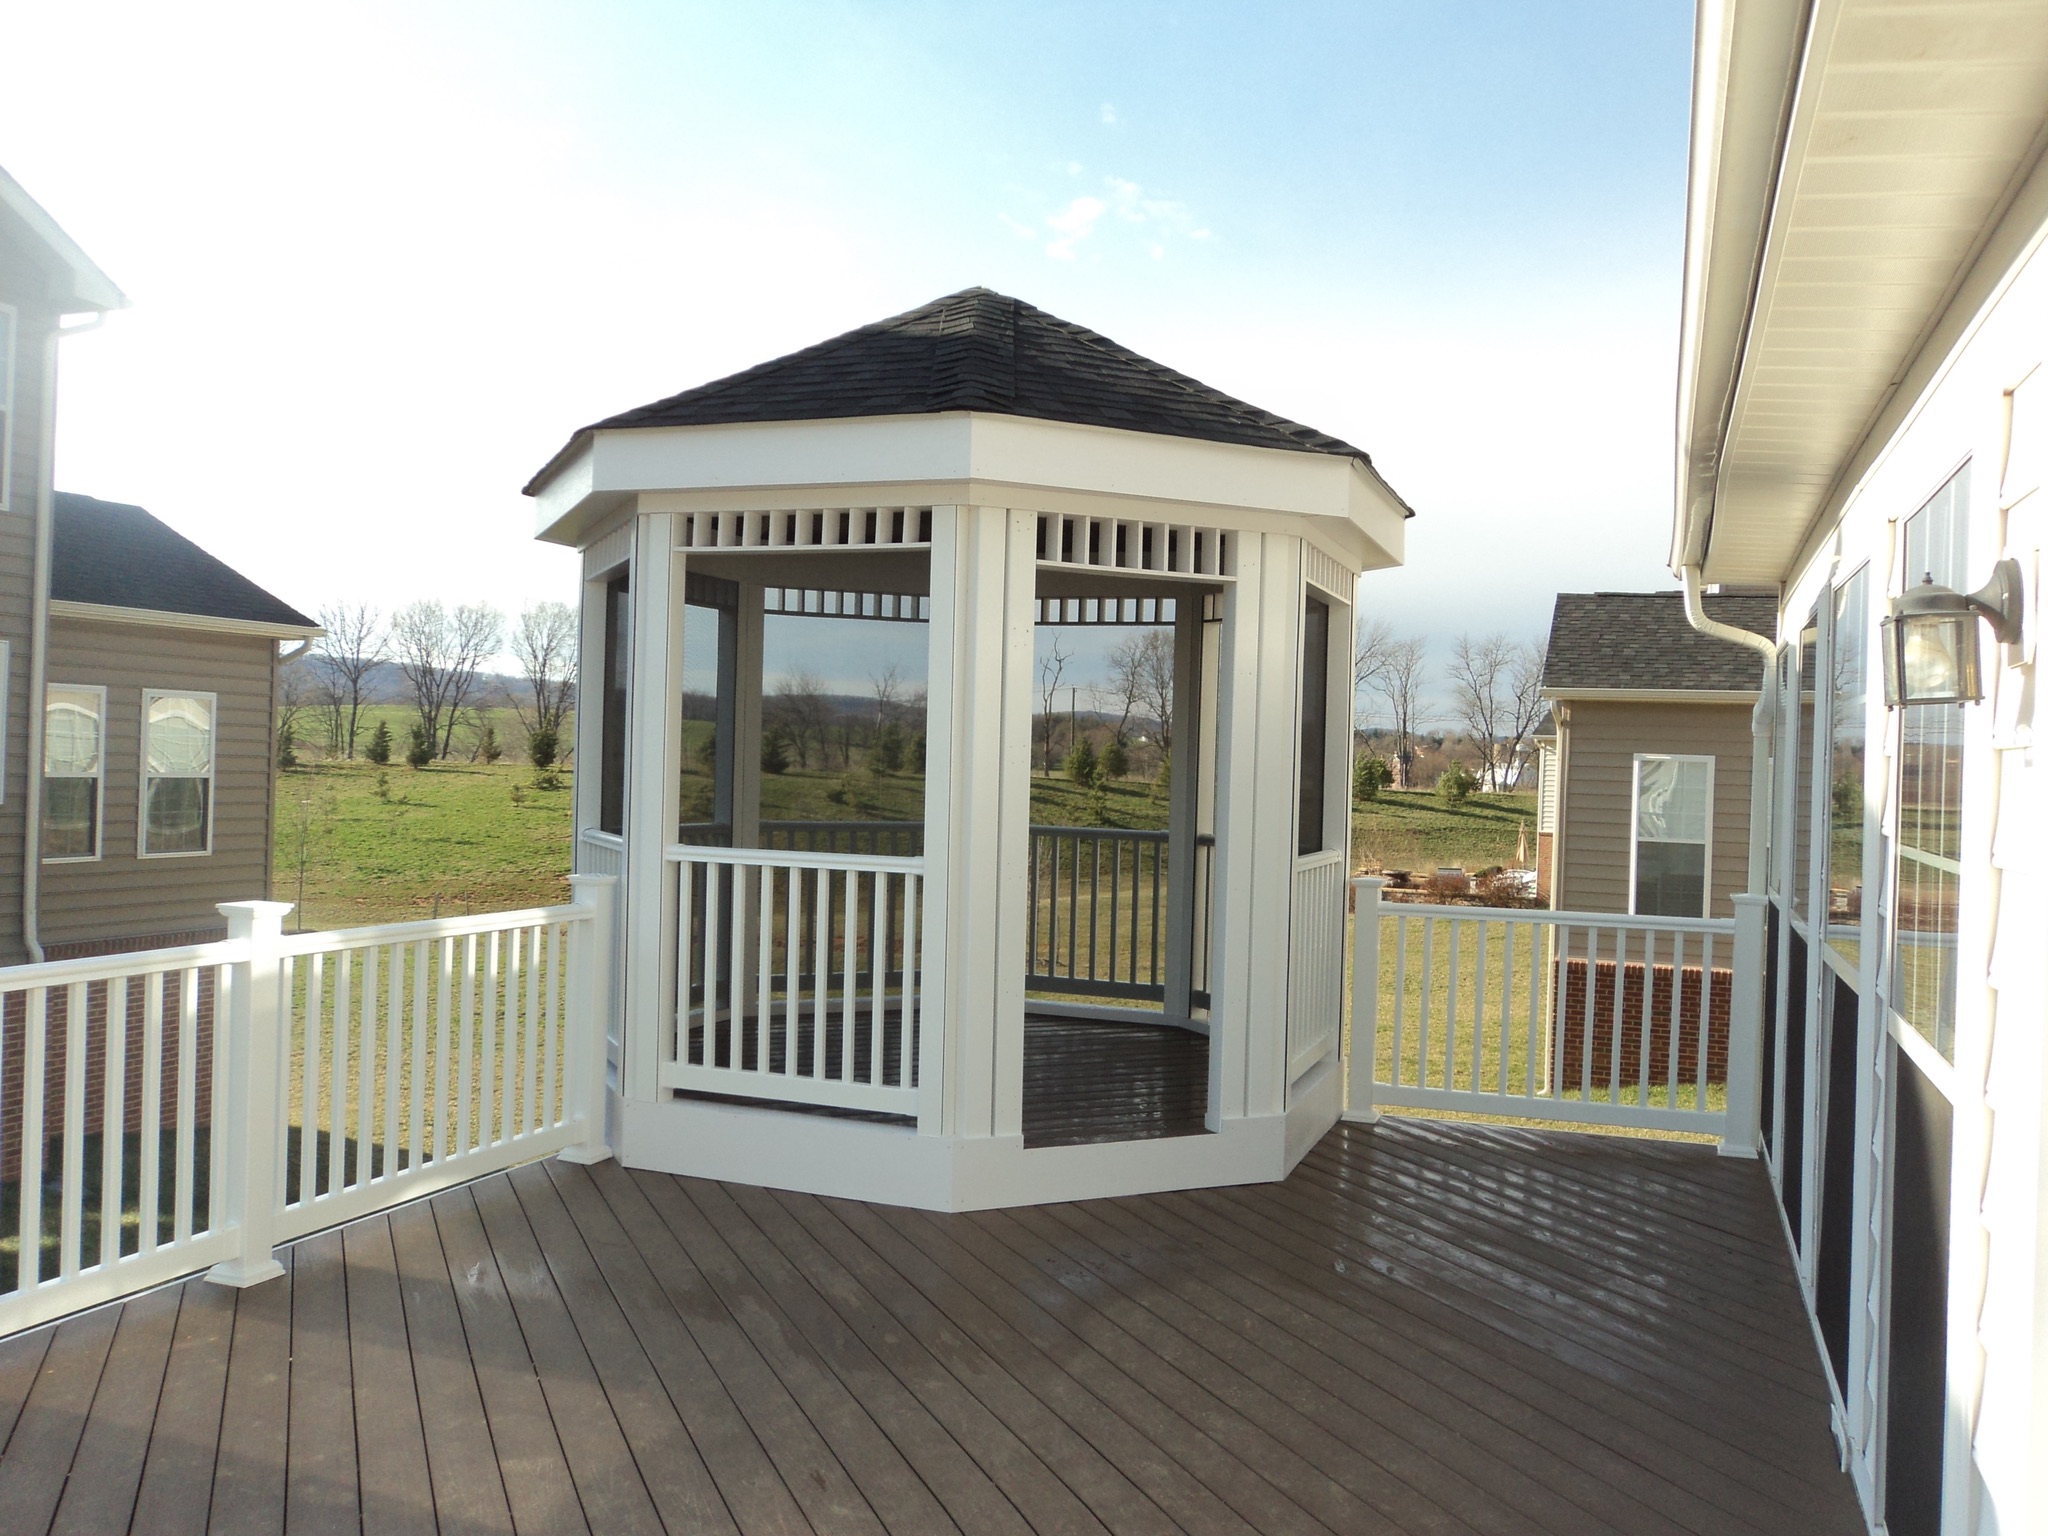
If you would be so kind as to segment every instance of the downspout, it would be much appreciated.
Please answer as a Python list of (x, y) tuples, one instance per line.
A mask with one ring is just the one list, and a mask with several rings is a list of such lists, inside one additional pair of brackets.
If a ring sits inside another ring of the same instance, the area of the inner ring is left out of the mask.
[(1770, 792), (1772, 727), (1777, 705), (1777, 642), (1744, 628), (1715, 621), (1705, 613), (1701, 596), (1701, 567), (1697, 559), (1682, 566), (1681, 573), (1685, 615), (1695, 631), (1751, 649), (1763, 657), (1763, 674), (1759, 697), (1752, 716), (1752, 773), (1747, 880), (1745, 890), (1750, 894), (1763, 894), (1771, 797)]
[(42, 795), (42, 769), (54, 507), (54, 477), (58, 343), (62, 337), (97, 329), (107, 318), (103, 310), (84, 322), (65, 327), (61, 322), (46, 335), (43, 373), (41, 453), (35, 513), (31, 608), (22, 898), (22, 938), (31, 964), (46, 959), (39, 933), (40, 865), (40, 819)]

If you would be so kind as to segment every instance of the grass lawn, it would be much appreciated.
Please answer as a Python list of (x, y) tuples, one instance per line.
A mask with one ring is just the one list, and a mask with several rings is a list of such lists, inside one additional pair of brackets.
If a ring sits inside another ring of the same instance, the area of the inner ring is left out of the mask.
[(1394, 869), (1426, 872), (1452, 864), (1467, 869), (1514, 865), (1520, 828), (1528, 828), (1528, 858), (1534, 862), (1536, 797), (1533, 791), (1473, 794), (1461, 807), (1446, 806), (1432, 791), (1385, 790), (1376, 801), (1353, 805), (1353, 866), (1363, 870)]
[(287, 926), (315, 929), (517, 908), (566, 900), (571, 851), (570, 776), (563, 774), (559, 789), (535, 789), (533, 769), (523, 764), (437, 763), (422, 769), (341, 761), (313, 762), (280, 772), (277, 779), (274, 895), (300, 904)]

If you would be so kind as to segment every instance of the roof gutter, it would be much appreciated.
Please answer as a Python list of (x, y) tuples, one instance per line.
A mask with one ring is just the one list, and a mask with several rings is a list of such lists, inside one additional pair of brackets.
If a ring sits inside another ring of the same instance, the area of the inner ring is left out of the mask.
[(1762, 894), (1765, 874), (1768, 823), (1771, 807), (1770, 797), (1772, 728), (1777, 708), (1777, 642), (1747, 629), (1713, 620), (1705, 613), (1701, 592), (1701, 569), (1697, 562), (1686, 564), (1681, 570), (1684, 610), (1688, 621), (1697, 632), (1751, 649), (1763, 658), (1761, 687), (1752, 716), (1752, 770), (1747, 891), (1751, 894)]

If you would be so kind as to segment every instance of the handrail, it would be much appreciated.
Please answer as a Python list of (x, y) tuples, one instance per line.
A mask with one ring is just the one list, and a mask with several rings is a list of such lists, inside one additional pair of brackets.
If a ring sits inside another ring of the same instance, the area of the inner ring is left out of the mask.
[(1579, 911), (1542, 908), (1508, 908), (1458, 904), (1387, 902), (1386, 915), (1457, 917), (1461, 919), (1550, 923), (1554, 925), (1616, 927), (1663, 932), (1732, 934), (1737, 924), (1734, 918), (1693, 919), (1608, 912)]
[(248, 941), (229, 939), (196, 945), (79, 957), (0, 968), (0, 993), (128, 978), (166, 971), (198, 969), (242, 962), (249, 957)]
[(850, 869), (860, 871), (884, 871), (922, 874), (926, 861), (920, 856), (850, 854), (813, 851), (690, 845), (669, 844), (663, 853), (668, 863), (707, 862), (749, 867)]
[(368, 925), (347, 929), (311, 931), (285, 935), (274, 948), (281, 957), (483, 933), (500, 929), (579, 921), (589, 917), (588, 909), (571, 903), (552, 906), (468, 914), (458, 917), (431, 918), (384, 925)]

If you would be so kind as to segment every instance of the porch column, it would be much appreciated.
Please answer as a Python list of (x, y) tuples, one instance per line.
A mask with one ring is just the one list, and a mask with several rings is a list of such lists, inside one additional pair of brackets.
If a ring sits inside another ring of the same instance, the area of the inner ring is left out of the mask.
[(1300, 540), (1247, 532), (1238, 538), (1235, 582), (1225, 590), (1219, 700), (1216, 880), (1218, 919), (1212, 968), (1210, 1126), (1224, 1118), (1281, 1114), (1285, 1109), (1285, 1051), (1290, 914), (1295, 840), (1295, 762), (1299, 742), (1297, 673), (1301, 601)]
[(962, 1137), (1021, 1136), (1025, 917), (1035, 579), (1035, 514), (1014, 509), (942, 506), (933, 508), (928, 674), (923, 1021), (920, 1132)]
[(1164, 947), (1164, 1016), (1185, 1021), (1191, 1014), (1192, 966), (1195, 944), (1194, 924), (1199, 921), (1196, 848), (1197, 806), (1203, 778), (1199, 761), (1202, 724), (1200, 720), (1203, 593), (1191, 592), (1177, 597), (1174, 633), (1173, 740), (1169, 758), (1171, 776), (1167, 848), (1168, 874), (1167, 928)]
[(664, 855), (679, 819), (682, 706), (681, 694), (685, 555), (677, 546), (678, 518), (670, 513), (642, 513), (637, 518), (632, 566), (633, 605), (627, 731), (624, 841), (627, 853), (623, 922), (628, 936), (622, 1020), (621, 1095), (648, 1102), (657, 1097), (662, 1045), (673, 1024), (675, 887)]
[(732, 843), (736, 847), (760, 847), (761, 745), (763, 722), (764, 589), (757, 583), (742, 582), (739, 587), (731, 651), (731, 810)]

